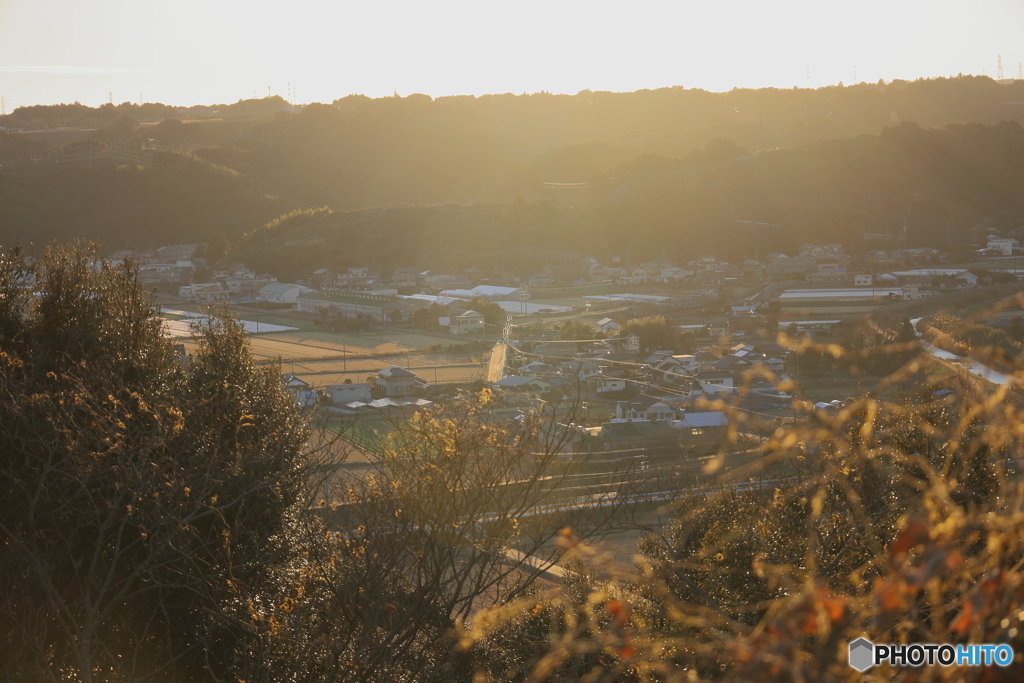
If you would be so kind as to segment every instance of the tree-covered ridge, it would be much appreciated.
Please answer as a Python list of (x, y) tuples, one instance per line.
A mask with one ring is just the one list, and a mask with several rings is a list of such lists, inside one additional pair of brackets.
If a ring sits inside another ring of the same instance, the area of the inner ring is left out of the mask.
[[(725, 93), (669, 89), (632, 93), (467, 97), (348, 98), (285, 112), (283, 101), (253, 100), (236, 105), (247, 112), (266, 105), (273, 113), (245, 119), (165, 120), (156, 125), (141, 125), (127, 114), (107, 120), (88, 139), (58, 147), (22, 134), (0, 134), (0, 163), (15, 162), (0, 172), (0, 241), (42, 241), (74, 235), (97, 239), (110, 248), (129, 240), (140, 247), (183, 241), (208, 242), (212, 232), (223, 232), (231, 243), (290, 210), (328, 207), (338, 213), (388, 206), (418, 238), (419, 256), (400, 265), (435, 265), (435, 254), (471, 262), (524, 246), (561, 250), (585, 244), (601, 258), (622, 251), (628, 235), (639, 258), (686, 257), (709, 250), (729, 259), (784, 250), (811, 240), (839, 241), (856, 254), (862, 233), (907, 234), (907, 244), (952, 247), (978, 241), (978, 230), (1015, 228), (1021, 218), (1021, 130), (1010, 102), (1022, 84), (1000, 85), (988, 79), (972, 77), (813, 90), (734, 91)], [(194, 155), (189, 161), (172, 161), (166, 153), (137, 151), (152, 144)], [(387, 264), (374, 251), (350, 251), (355, 262)], [(544, 187), (545, 183), (588, 183), (570, 188)], [(130, 153), (103, 159), (116, 147)], [(110, 164), (130, 165), (131, 171), (112, 170)], [(553, 199), (561, 208), (538, 203)], [(389, 215), (372, 224), (391, 223)]]
[(526, 277), (558, 259), (555, 252), (564, 251), (603, 259), (630, 251), (635, 262), (664, 255), (681, 263), (707, 252), (737, 263), (776, 251), (792, 254), (804, 242), (838, 241), (853, 255), (873, 247), (862, 235), (878, 232), (906, 240), (907, 246), (935, 246), (956, 253), (966, 253), (992, 229), (1011, 230), (1024, 221), (1024, 196), (1013, 188), (1024, 187), (1024, 129), (1014, 121), (994, 125), (960, 124), (927, 129), (905, 122), (882, 133), (735, 158), (736, 148), (723, 141), (680, 159), (643, 155), (592, 177), (596, 182), (570, 207), (519, 199), (508, 205), (401, 207), (334, 213), (283, 233), (266, 244), (251, 243), (234, 255), (239, 259), (291, 278), (319, 267), (376, 264), (387, 268), (413, 264), (431, 267), (505, 266)]
[(238, 237), (289, 209), (293, 203), (268, 193), (256, 183), (234, 171), (185, 155), (156, 152), (147, 166), (96, 163), (92, 167), (73, 165), (59, 166), (49, 173), (0, 173), (0, 244), (42, 245), (51, 240), (65, 240), (81, 237), (101, 243), (105, 251), (126, 248), (147, 249), (170, 243), (208, 242), (213, 234), (219, 232)]

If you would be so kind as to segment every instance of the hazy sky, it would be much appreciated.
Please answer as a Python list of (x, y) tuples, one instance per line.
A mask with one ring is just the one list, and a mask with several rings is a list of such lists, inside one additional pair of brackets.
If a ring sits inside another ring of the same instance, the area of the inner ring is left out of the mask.
[(373, 96), (419, 92), (433, 95), (548, 91), (574, 93), (584, 89), (626, 91), (675, 85), (722, 90), (738, 87), (800, 87), (858, 81), (969, 73), (995, 75), (1000, 52), (1006, 77), (1015, 77), (1024, 55), (1024, 0), (911, 0), (863, 0), (843, 3), (824, 0), (780, 0), (584, 2), (556, 0), (393, 2), (218, 0), (0, 0), (0, 90), (9, 113), (17, 105), (78, 101), (91, 105), (140, 99), (176, 104), (231, 102), (269, 92), (287, 97), (290, 82), (296, 90), (294, 102), (327, 101), (355, 92)]

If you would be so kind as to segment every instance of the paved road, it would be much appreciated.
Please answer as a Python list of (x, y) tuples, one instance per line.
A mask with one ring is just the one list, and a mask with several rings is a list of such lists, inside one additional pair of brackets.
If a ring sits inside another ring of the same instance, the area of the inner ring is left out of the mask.
[(504, 344), (499, 342), (495, 344), (492, 350), (485, 377), (485, 382), (490, 385), (502, 379), (504, 375), (506, 348)]

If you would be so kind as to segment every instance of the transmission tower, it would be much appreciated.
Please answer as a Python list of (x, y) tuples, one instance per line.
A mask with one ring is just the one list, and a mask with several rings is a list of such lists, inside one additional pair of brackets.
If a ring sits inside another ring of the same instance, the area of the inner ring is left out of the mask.
[(1000, 53), (997, 57), (997, 80), (1003, 80), (1004, 74), (1002, 62), (1002, 57)]
[(0, 116), (6, 116), (5, 102), (5, 98), (2, 96), (0, 96)]
[(112, 105), (112, 92), (110, 91), (108, 91), (108, 103)]
[(1024, 80), (1024, 62), (1018, 62), (1018, 67), (1017, 80)]

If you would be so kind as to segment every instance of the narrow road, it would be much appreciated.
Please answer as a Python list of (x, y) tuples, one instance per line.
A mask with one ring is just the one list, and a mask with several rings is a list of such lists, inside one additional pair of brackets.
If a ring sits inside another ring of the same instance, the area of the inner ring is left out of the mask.
[(496, 383), (504, 377), (505, 358), (506, 354), (506, 348), (504, 344), (500, 342), (494, 345), (491, 353), (485, 378), (485, 382), (489, 385)]

